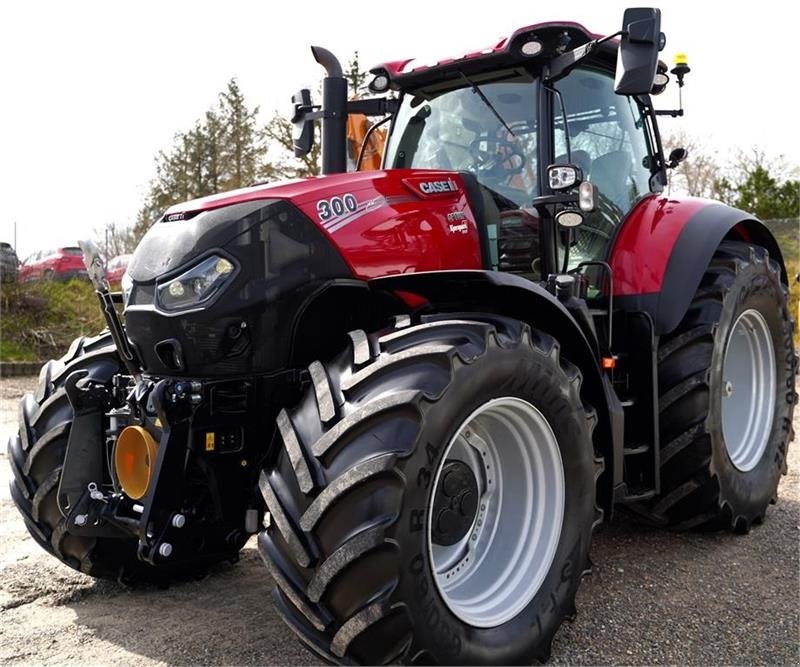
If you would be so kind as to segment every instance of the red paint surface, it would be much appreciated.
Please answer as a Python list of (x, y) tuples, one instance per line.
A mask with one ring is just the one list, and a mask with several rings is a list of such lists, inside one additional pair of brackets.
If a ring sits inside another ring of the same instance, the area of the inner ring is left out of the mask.
[[(482, 263), (477, 225), (460, 176), (453, 172), (429, 170), (393, 170), (340, 174), (248, 188), (192, 201), (172, 207), (166, 214), (185, 213), (212, 209), (252, 200), (276, 198), (289, 199), (325, 232), (342, 254), (356, 277), (365, 279), (407, 273), (454, 269), (481, 269)], [(356, 213), (325, 221), (320, 218), (317, 207), (319, 201), (347, 195), (354, 195), (361, 209)], [(426, 197), (418, 189), (421, 182), (454, 181), (458, 190)]]
[[(252, 200), (278, 198), (290, 200), (323, 230), (342, 254), (356, 277), (364, 279), (426, 271), (482, 269), (482, 263), (477, 225), (460, 176), (453, 172), (429, 170), (393, 170), (340, 174), (253, 187), (192, 201), (171, 208), (166, 214), (207, 210)], [(678, 199), (652, 195), (639, 202), (623, 223), (610, 256), (616, 295), (632, 295), (658, 292), (674, 245), (687, 221), (710, 201), (692, 198)], [(356, 213), (325, 221), (321, 220), (317, 208), (318, 201), (353, 194), (360, 207)], [(426, 195), (419, 190), (420, 183), (447, 180), (456, 182), (457, 191)]]
[(711, 202), (702, 199), (692, 198), (677, 199), (654, 195), (641, 200), (623, 222), (610, 256), (610, 264), (613, 270), (615, 295), (631, 295), (651, 293), (660, 291), (664, 274), (675, 243), (688, 220), (698, 211)]

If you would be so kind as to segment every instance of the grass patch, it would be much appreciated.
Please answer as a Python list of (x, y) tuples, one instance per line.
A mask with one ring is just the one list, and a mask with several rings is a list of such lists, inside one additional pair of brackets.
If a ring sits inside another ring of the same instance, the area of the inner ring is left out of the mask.
[(33, 361), (61, 357), (75, 337), (97, 334), (106, 326), (93, 288), (87, 281), (71, 280), (66, 282), (37, 282), (18, 284), (3, 284), (0, 293), (0, 361)]
[[(790, 294), (790, 314), (796, 321), (800, 323), (800, 282), (795, 278), (800, 272), (800, 219), (772, 220), (766, 223), (776, 238), (781, 249), (786, 267)], [(800, 347), (800, 332), (799, 327), (796, 323), (794, 334), (795, 347)]]

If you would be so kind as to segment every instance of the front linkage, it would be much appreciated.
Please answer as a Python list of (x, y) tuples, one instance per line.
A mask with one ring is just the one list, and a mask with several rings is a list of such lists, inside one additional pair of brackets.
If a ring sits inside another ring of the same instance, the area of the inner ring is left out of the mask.
[(109, 383), (87, 377), (88, 370), (75, 370), (67, 376), (63, 386), (74, 415), (58, 488), (58, 505), (70, 534), (87, 538), (138, 539), (137, 559), (154, 566), (202, 565), (235, 556), (249, 535), (258, 531), (263, 508), (254, 490), (259, 463), (257, 443), (270, 438), (268, 420), (255, 425), (244, 419), (265, 384), (251, 378), (201, 382), (196, 379), (164, 379), (142, 376), (102, 273), (97, 250), (90, 242), (82, 244), (85, 264), (97, 292), (116, 352), (128, 371), (115, 374)]
[(257, 497), (245, 490), (255, 488), (255, 472), (258, 468), (253, 452), (244, 443), (255, 440), (244, 436), (245, 427), (235, 424), (253, 395), (253, 384), (246, 381), (203, 384), (197, 380), (142, 379), (136, 384), (129, 375), (115, 375), (110, 387), (83, 378), (85, 371), (77, 371), (68, 376), (65, 389), (75, 415), (61, 477), (58, 500), (71, 534), (86, 537), (122, 538), (134, 537), (138, 540), (137, 555), (140, 560), (155, 566), (167, 563), (173, 565), (210, 563), (235, 555), (249, 536), (258, 530), (262, 510)]

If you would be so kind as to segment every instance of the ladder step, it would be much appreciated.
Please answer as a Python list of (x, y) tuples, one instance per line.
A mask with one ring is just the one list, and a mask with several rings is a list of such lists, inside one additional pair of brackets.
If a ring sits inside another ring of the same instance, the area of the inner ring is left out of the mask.
[(628, 407), (635, 405), (635, 399), (626, 399), (620, 401), (621, 405), (623, 408)]
[(608, 316), (608, 310), (606, 309), (590, 308), (589, 310), (589, 314), (593, 316)]
[(632, 447), (625, 447), (623, 450), (625, 456), (642, 454), (650, 451), (650, 446), (647, 444), (643, 444)]

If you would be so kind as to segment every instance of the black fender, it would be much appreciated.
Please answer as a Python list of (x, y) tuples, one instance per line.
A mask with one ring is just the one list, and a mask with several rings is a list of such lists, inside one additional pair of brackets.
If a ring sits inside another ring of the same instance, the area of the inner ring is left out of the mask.
[(608, 378), (601, 370), (597, 341), (588, 338), (577, 321), (555, 297), (539, 285), (513, 274), (489, 271), (442, 271), (438, 272), (405, 274), (379, 278), (369, 281), (370, 288), (377, 291), (408, 292), (426, 298), (429, 307), (437, 312), (471, 312), (500, 314), (520, 320), (555, 337), (567, 358), (581, 369), (585, 395), (597, 412), (598, 421), (594, 438), (595, 446), (605, 459), (605, 473), (598, 483), (598, 503), (609, 515), (612, 509), (613, 489), (622, 482), (623, 431), (622, 424), (622, 408)]
[(737, 240), (752, 243), (766, 248), (770, 257), (780, 264), (783, 283), (788, 284), (786, 270), (780, 247), (770, 230), (760, 221), (750, 214), (720, 203), (709, 203), (691, 216), (681, 230), (672, 248), (662, 281), (661, 291), (657, 293), (620, 297), (615, 304), (629, 310), (642, 310), (649, 313), (654, 322), (656, 335), (664, 335), (674, 330), (684, 317), (714, 254), (723, 240)]

